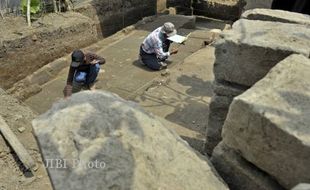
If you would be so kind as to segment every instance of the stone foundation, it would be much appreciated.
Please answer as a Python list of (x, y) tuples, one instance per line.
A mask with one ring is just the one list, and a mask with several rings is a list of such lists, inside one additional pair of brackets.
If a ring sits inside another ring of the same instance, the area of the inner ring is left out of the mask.
[(211, 103), (209, 119), (207, 130), (206, 153), (211, 154), (214, 147), (221, 139), (221, 129), (224, 123), (228, 109), (233, 98), (241, 94), (248, 89), (267, 74), (272, 67), (290, 55), (296, 53), (309, 57), (310, 41), (310, 28), (302, 24), (277, 23), (266, 21), (241, 19), (233, 24), (232, 30), (227, 30), (221, 34), (222, 39), (218, 40), (216, 44), (214, 71), (215, 77), (214, 89), (215, 95)]

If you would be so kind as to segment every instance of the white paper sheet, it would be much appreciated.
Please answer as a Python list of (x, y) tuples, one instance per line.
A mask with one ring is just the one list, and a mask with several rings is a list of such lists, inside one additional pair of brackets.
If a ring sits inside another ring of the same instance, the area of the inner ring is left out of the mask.
[(182, 43), (186, 41), (188, 37), (189, 36), (183, 37), (185, 36), (177, 35), (177, 34), (173, 36), (168, 38), (168, 40), (178, 43)]

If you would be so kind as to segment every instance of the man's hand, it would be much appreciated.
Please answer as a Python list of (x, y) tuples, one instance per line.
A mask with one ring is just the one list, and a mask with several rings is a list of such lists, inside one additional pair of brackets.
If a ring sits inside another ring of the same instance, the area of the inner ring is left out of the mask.
[(72, 95), (72, 85), (68, 84), (65, 86), (63, 93), (64, 91), (64, 98), (67, 99)]
[(174, 48), (176, 49), (172, 49), (170, 52), (171, 56), (173, 54), (177, 54), (178, 53), (178, 49)]
[(96, 59), (93, 60), (89, 63), (93, 65), (98, 63), (100, 61)]

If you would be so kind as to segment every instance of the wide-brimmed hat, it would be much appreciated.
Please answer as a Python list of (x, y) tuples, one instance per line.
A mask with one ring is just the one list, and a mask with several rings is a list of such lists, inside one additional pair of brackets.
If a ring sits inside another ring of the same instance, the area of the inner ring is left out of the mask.
[(169, 37), (173, 36), (177, 34), (177, 32), (173, 23), (169, 22), (166, 22), (162, 27), (161, 32), (164, 33)]
[(80, 50), (74, 50), (72, 54), (71, 55), (72, 59), (71, 66), (73, 67), (77, 67), (84, 62), (84, 53)]

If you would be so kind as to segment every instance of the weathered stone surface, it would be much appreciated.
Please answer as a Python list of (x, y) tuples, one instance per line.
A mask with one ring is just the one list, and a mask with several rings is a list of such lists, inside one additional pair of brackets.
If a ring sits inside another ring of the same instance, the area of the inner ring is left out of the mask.
[(277, 179), (280, 184), (286, 188), (289, 189), (302, 182), (306, 183), (310, 182), (310, 126), (309, 128), (310, 119), (309, 115), (310, 111), (310, 63), (309, 59), (301, 55), (292, 55), (278, 64), (269, 72), (267, 76), (241, 95), (235, 98), (231, 106), (224, 125), (222, 136), (225, 144), (241, 153), (244, 158)]
[(233, 97), (222, 96), (214, 95), (212, 98), (209, 108), (210, 109), (210, 113), (208, 117), (208, 123), (206, 131), (206, 135), (205, 152), (209, 155), (211, 155), (213, 150), (218, 143), (222, 140), (221, 134), (222, 130), (222, 127), (225, 121), (228, 112), (229, 106), (233, 100)]
[(216, 80), (223, 80), (246, 86), (251, 86), (264, 77), (271, 68), (286, 57), (294, 53), (302, 54), (309, 57), (310, 49), (310, 29), (302, 25), (295, 24), (279, 23), (275, 24), (274, 22), (247, 20), (245, 19), (241, 19), (234, 23), (232, 30), (227, 30), (222, 34), (223, 39), (219, 40), (216, 46), (216, 59), (214, 67), (214, 71)]
[(264, 172), (255, 167), (255, 166), (244, 159), (236, 152), (232, 149), (228, 148), (224, 143), (220, 143), (214, 150), (212, 156), (211, 161), (216, 169), (223, 178), (228, 185), (230, 189), (239, 190), (280, 190), (285, 189)]
[(310, 190), (310, 184), (308, 184), (302, 183), (298, 185), (291, 190)]
[[(52, 182), (56, 190), (62, 189), (73, 190), (91, 189), (132, 189), (136, 190), (155, 189), (198, 189), (229, 189), (214, 172), (212, 166), (198, 155), (175, 133), (167, 129), (159, 120), (139, 108), (136, 104), (123, 100), (115, 95), (103, 92), (88, 92), (74, 94), (69, 100), (65, 100), (55, 104), (51, 110), (33, 121), (34, 129), (45, 160), (52, 159), (68, 160), (67, 168), (59, 169), (48, 167)], [(82, 165), (76, 165), (70, 164), (70, 160), (79, 160), (83, 162), (105, 162), (105, 168), (91, 169), (83, 168)]]
[(265, 9), (269, 8), (269, 10), (272, 6), (272, 4), (273, 0), (245, 0), (246, 4), (244, 8), (244, 10), (246, 10), (258, 8), (267, 8)]
[(272, 21), (278, 22), (289, 23), (302, 24), (306, 25), (310, 25), (310, 16), (308, 15), (297, 13), (286, 11), (280, 10), (260, 9), (252, 9), (254, 10), (249, 10), (245, 12), (241, 15), (241, 18), (253, 20)]

